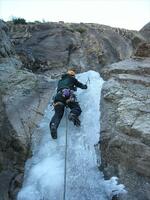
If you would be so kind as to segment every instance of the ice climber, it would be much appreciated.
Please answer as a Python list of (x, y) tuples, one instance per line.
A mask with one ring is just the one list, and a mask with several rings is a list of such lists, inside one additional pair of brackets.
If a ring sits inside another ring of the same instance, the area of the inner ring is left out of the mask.
[(73, 122), (75, 126), (80, 126), (80, 123), (79, 116), (81, 113), (82, 112), (80, 106), (74, 93), (77, 89), (77, 87), (83, 89), (87, 89), (87, 85), (80, 82), (75, 78), (75, 71), (73, 70), (67, 70), (69, 71), (65, 74), (63, 74), (61, 78), (58, 82), (57, 89), (57, 93), (54, 97), (53, 104), (55, 112), (51, 120), (49, 125), (52, 138), (55, 139), (57, 139), (57, 129), (63, 116), (65, 107), (69, 107), (71, 111), (70, 112), (68, 116), (68, 119)]

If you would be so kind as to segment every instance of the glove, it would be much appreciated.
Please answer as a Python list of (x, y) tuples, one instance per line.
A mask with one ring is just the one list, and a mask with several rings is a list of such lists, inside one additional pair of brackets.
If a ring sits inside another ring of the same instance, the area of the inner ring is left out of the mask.
[(85, 85), (87, 84), (83, 85), (83, 89), (87, 89), (87, 85)]

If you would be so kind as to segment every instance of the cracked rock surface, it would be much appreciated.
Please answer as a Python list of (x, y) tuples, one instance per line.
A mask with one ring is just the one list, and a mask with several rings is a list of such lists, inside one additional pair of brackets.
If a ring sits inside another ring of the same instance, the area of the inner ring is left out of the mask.
[[(149, 32), (148, 25), (141, 30), (141, 32), (109, 27), (104, 25), (92, 24), (49, 23), (33, 23), (14, 25), (10, 22), (6, 23), (0, 20), (0, 200), (15, 200), (17, 192), (21, 186), (22, 182), (25, 160), (31, 156), (31, 139), (34, 129), (39, 123), (43, 116), (45, 108), (51, 99), (56, 87), (56, 81), (51, 79), (58, 77), (71, 66), (76, 68), (77, 72), (81, 72), (89, 70), (95, 70), (101, 73), (105, 80), (109, 80), (104, 84), (102, 95), (102, 117), (101, 121), (102, 133), (101, 141), (102, 155), (102, 164), (106, 176), (117, 175), (120, 177), (120, 181), (128, 187), (129, 195), (122, 200), (145, 200), (150, 197), (149, 190), (149, 162), (149, 145), (150, 141), (149, 134), (149, 107), (150, 103), (149, 98), (150, 73), (148, 53), (149, 55), (149, 45), (147, 43)], [(135, 52), (138, 57), (130, 58)], [(142, 42), (142, 46), (138, 50), (137, 48)]]
[(125, 196), (119, 198), (123, 200), (150, 200), (150, 127), (150, 57), (143, 57), (143, 53), (141, 52), (140, 56), (131, 58), (111, 65), (104, 68), (101, 72), (106, 81), (103, 86), (102, 92), (101, 109), (102, 107), (101, 120), (101, 138), (102, 164), (101, 166), (107, 178), (114, 175), (118, 176), (121, 183), (124, 183), (128, 192)]
[(31, 154), (30, 145), (31, 147), (31, 139), (34, 128), (36, 127), (43, 116), (45, 108), (50, 100), (55, 86), (55, 82), (48, 78), (42, 75), (36, 75), (32, 73), (27, 70), (22, 70), (22, 63), (19, 59), (15, 52), (14, 48), (7, 33), (8, 29), (4, 22), (0, 21), (0, 33), (1, 37), (0, 44), (0, 200), (9, 200), (7, 199), (16, 200), (16, 195), (21, 186), (22, 182), (25, 161)]

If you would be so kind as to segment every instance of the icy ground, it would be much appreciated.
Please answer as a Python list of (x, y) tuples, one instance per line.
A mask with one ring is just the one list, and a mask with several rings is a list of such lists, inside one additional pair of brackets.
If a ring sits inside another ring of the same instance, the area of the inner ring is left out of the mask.
[[(49, 105), (45, 112), (45, 115), (37, 130), (35, 131), (33, 139), (33, 157), (26, 162), (25, 174), (23, 187), (22, 188), (18, 195), (18, 200), (106, 200), (111, 199), (112, 195), (117, 193), (124, 192), (124, 185), (117, 185), (117, 180), (113, 177), (112, 179), (105, 181), (102, 174), (98, 169), (97, 164), (97, 160), (94, 145), (98, 143), (100, 130), (100, 121), (99, 123), (100, 115), (100, 93), (103, 81), (97, 72), (89, 71), (88, 72), (82, 73), (77, 76), (78, 80), (84, 83), (88, 80), (88, 89), (84, 90), (78, 89), (77, 93), (77, 97), (80, 103), (83, 112), (80, 117), (81, 121), (81, 127), (79, 128), (73, 126), (72, 122), (68, 121), (67, 116), (69, 112), (69, 109), (66, 110), (58, 130), (58, 139), (54, 140), (51, 138), (49, 130), (49, 122), (53, 114), (52, 108)], [(67, 144), (67, 150), (66, 147), (66, 142)]]

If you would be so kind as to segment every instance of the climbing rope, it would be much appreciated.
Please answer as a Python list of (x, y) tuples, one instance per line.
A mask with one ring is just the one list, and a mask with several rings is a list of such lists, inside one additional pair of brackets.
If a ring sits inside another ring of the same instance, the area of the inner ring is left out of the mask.
[(64, 187), (63, 200), (65, 200), (66, 196), (66, 179), (67, 165), (67, 149), (68, 143), (67, 145), (68, 141), (68, 131), (67, 130), (68, 126), (67, 111), (67, 107), (65, 110), (66, 124), (66, 130), (65, 137), (66, 135), (65, 142), (65, 156), (64, 171)]

